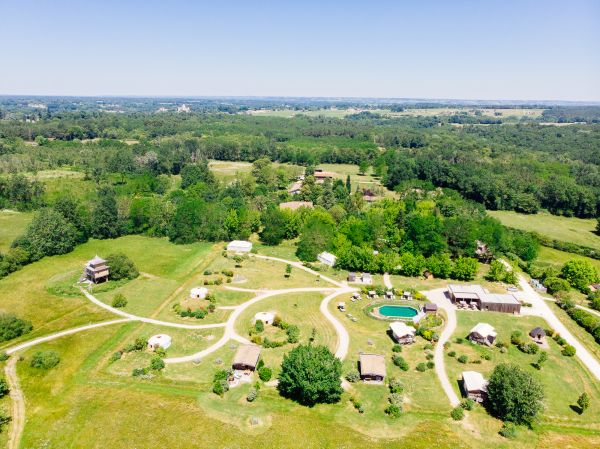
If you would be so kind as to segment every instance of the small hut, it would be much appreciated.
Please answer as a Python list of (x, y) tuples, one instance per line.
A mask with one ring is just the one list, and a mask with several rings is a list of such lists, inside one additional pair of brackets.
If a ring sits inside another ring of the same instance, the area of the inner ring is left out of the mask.
[(170, 336), (165, 334), (158, 334), (149, 338), (148, 343), (148, 349), (153, 350), (157, 350), (155, 349), (161, 348), (165, 350), (171, 346), (172, 340)]
[(190, 298), (199, 299), (205, 299), (208, 294), (208, 289), (204, 287), (195, 287), (190, 290)]
[(349, 272), (347, 277), (347, 281), (350, 282), (356, 282), (356, 273), (353, 272)]
[(268, 325), (272, 325), (274, 321), (275, 317), (275, 313), (271, 312), (259, 312), (255, 314), (254, 318), (254, 322), (258, 321), (259, 320)]
[(317, 257), (318, 261), (325, 265), (333, 267), (335, 265), (337, 258), (336, 256), (328, 252), (324, 252), (319, 253)]
[(95, 283), (104, 282), (108, 280), (109, 274), (109, 268), (105, 260), (96, 255), (95, 257), (86, 263), (84, 273), (85, 278), (91, 282)]
[(368, 292), (368, 297), (372, 299), (377, 298), (377, 292), (375, 290), (371, 290), (369, 291)]
[(250, 344), (246, 344), (239, 347), (234, 357), (232, 364), (232, 369), (237, 370), (245, 371), (246, 370), (254, 371), (255, 370), (259, 360), (261, 347), (256, 345)]
[(371, 285), (373, 281), (372, 280), (372, 275), (369, 273), (362, 273), (361, 276), (361, 280), (363, 284)]
[(492, 326), (486, 323), (479, 323), (469, 332), (468, 339), (474, 342), (491, 346), (494, 342), (497, 336), (497, 334)]
[(545, 330), (540, 327), (536, 327), (529, 332), (530, 337), (534, 339), (537, 342), (542, 342), (543, 340), (546, 336), (546, 334)]
[(252, 249), (252, 243), (248, 241), (236, 240), (230, 242), (227, 246), (227, 251), (229, 251), (237, 253), (246, 253), (251, 251)]
[(486, 381), (481, 373), (473, 371), (466, 371), (462, 373), (463, 389), (465, 396), (477, 402), (483, 402), (487, 396), (487, 388), (488, 382)]
[(346, 311), (346, 307), (345, 302), (339, 302), (338, 304), (338, 308), (341, 312), (345, 312)]
[(390, 323), (389, 328), (391, 332), (393, 338), (400, 344), (410, 344), (414, 342), (416, 333), (416, 329), (414, 327), (406, 325), (404, 322), (397, 321)]
[(436, 314), (438, 310), (438, 308), (437, 304), (431, 303), (426, 303), (423, 307), (423, 311), (427, 314)]
[(382, 382), (386, 375), (385, 359), (383, 355), (362, 353), (359, 356), (359, 364), (360, 376), (362, 380), (369, 381)]

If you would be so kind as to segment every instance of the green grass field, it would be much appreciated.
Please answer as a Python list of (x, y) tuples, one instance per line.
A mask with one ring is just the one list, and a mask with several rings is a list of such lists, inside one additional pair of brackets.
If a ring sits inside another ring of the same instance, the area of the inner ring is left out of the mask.
[(7, 251), (14, 240), (18, 237), (23, 234), (33, 217), (33, 213), (27, 212), (20, 212), (5, 210), (0, 210), (0, 252)]
[[(483, 447), (504, 448), (571, 447), (592, 448), (600, 444), (600, 390), (575, 358), (563, 358), (552, 341), (547, 366), (539, 373), (528, 365), (536, 359), (513, 349), (504, 355), (495, 350), (492, 361), (469, 366), (488, 374), (494, 363), (506, 358), (539, 375), (547, 390), (547, 406), (538, 431), (520, 430), (516, 441), (505, 440), (497, 434), (501, 424), (479, 408), (460, 424), (449, 418), (450, 407), (433, 370), (417, 372), (416, 365), (427, 360), (424, 339), (404, 348), (401, 354), (409, 363), (409, 372), (402, 371), (391, 363), (393, 341), (385, 334), (389, 323), (366, 316), (367, 300), (352, 303), (347, 293), (329, 303), (330, 311), (341, 321), (350, 334), (349, 354), (343, 365), (345, 373), (355, 368), (360, 351), (385, 355), (388, 375), (400, 378), (404, 385), (405, 411), (397, 421), (384, 415), (388, 391), (384, 385), (353, 384), (340, 403), (307, 408), (280, 397), (274, 387), (263, 385), (258, 399), (251, 404), (245, 400), (250, 384), (238, 386), (221, 398), (211, 393), (211, 380), (216, 370), (229, 366), (239, 343), (231, 341), (198, 363), (171, 364), (151, 379), (133, 379), (131, 369), (146, 366), (152, 354), (146, 351), (130, 353), (117, 362), (109, 362), (109, 356), (137, 338), (165, 332), (174, 339), (167, 353), (170, 358), (203, 350), (219, 339), (224, 329), (182, 330), (135, 322), (92, 330), (51, 341), (22, 352), (24, 359), (17, 366), (27, 404), (27, 420), (21, 448), (61, 448), (202, 447), (295, 448), (299, 443), (305, 448), (466, 448)], [(223, 244), (174, 245), (164, 239), (130, 236), (114, 240), (90, 241), (69, 254), (43, 259), (0, 281), (0, 309), (26, 317), (34, 322), (34, 332), (21, 340), (79, 325), (114, 317), (79, 296), (55, 296), (47, 289), (76, 275), (85, 261), (96, 254), (105, 255), (118, 250), (130, 255), (142, 273), (140, 278), (97, 295), (108, 303), (117, 292), (123, 292), (130, 301), (125, 310), (169, 321), (180, 320), (171, 312), (171, 304), (186, 297), (191, 287), (214, 275), (203, 275), (206, 269), (217, 272), (228, 268), (248, 279), (240, 288), (277, 288), (330, 285), (301, 270), (293, 269), (291, 279), (284, 278), (285, 264), (256, 259), (245, 260), (240, 268), (221, 254)], [(325, 294), (304, 292), (267, 298), (247, 308), (234, 325), (239, 334), (247, 337), (252, 318), (257, 311), (276, 311), (286, 322), (300, 326), (301, 342), (306, 342), (315, 328), (315, 343), (335, 348), (338, 336), (318, 308)], [(539, 322), (535, 318), (461, 312), (457, 334), (462, 336), (475, 321), (484, 320), (496, 326), (503, 339), (515, 328), (528, 329)], [(61, 364), (46, 373), (28, 366), (32, 354), (41, 349), (54, 349), (61, 355)], [(219, 305), (236, 305), (254, 296), (250, 293), (227, 291), (224, 284), (212, 288)], [(294, 345), (290, 345), (261, 351), (263, 359), (277, 374), (282, 357)], [(582, 416), (568, 408), (583, 388), (592, 396), (592, 407)], [(259, 252), (291, 257), (295, 248), (292, 241), (277, 248), (258, 246)], [(452, 344), (452, 349), (477, 357), (481, 348)], [(215, 322), (225, 319), (230, 311), (218, 311), (197, 323)], [(350, 394), (362, 400), (366, 412), (360, 415), (349, 403)], [(345, 301), (356, 322), (335, 309), (338, 301)], [(268, 326), (264, 334), (278, 340), (286, 337), (281, 330)], [(452, 378), (464, 367), (452, 359), (447, 361)], [(409, 278), (392, 277), (396, 286), (411, 286)], [(432, 288), (442, 281), (419, 281), (418, 288)], [(342, 278), (346, 273), (327, 269), (326, 274)], [(8, 399), (1, 399), (0, 407), (8, 408)], [(0, 434), (0, 445), (5, 442), (5, 433)]]
[(520, 214), (512, 211), (487, 211), (490, 215), (498, 219), (506, 226), (522, 230), (535, 232), (553, 239), (572, 243), (593, 248), (600, 250), (600, 236), (594, 233), (597, 221), (593, 219), (583, 219), (572, 217), (565, 217), (553, 215), (543, 212), (533, 215)]

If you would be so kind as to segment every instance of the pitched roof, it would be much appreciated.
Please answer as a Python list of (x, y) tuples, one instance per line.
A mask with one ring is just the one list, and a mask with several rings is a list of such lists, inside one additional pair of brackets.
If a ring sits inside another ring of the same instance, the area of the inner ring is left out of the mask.
[(470, 299), (480, 299), (487, 295), (487, 294), (481, 285), (471, 284), (473, 285), (466, 285), (454, 284), (452, 285), (448, 285), (448, 290), (456, 296), (461, 298)]
[(280, 203), (278, 208), (283, 209), (296, 210), (302, 207), (311, 208), (312, 210), (313, 206), (313, 202), (311, 201), (289, 201), (291, 202), (288, 202)]
[(260, 355), (261, 347), (256, 345), (250, 344), (245, 345), (241, 345), (238, 349), (233, 360), (232, 365), (244, 365), (249, 366), (256, 367)]
[(476, 333), (480, 335), (485, 338), (489, 336), (491, 336), (496, 337), (497, 335), (494, 328), (490, 325), (486, 323), (478, 323), (476, 326), (471, 329), (470, 333)]
[(539, 327), (536, 327), (530, 331), (529, 335), (532, 336), (536, 336), (540, 335), (545, 336), (546, 334), (545, 330), (543, 328)]
[(94, 258), (89, 261), (88, 260), (88, 264), (93, 265), (97, 265), (106, 263), (106, 260), (105, 260), (101, 258), (97, 255), (95, 255)]
[(488, 381), (484, 379), (483, 375), (481, 373), (473, 371), (464, 371), (462, 374), (463, 386), (466, 391), (487, 391), (487, 387)]
[(398, 321), (390, 323), (389, 327), (393, 334), (398, 337), (403, 337), (409, 335), (415, 336), (416, 330), (414, 327), (406, 325), (404, 322)]
[(360, 371), (362, 375), (378, 376), (385, 377), (386, 373), (385, 360), (384, 356), (376, 354), (370, 354), (362, 353), (359, 355)]
[(518, 300), (514, 295), (510, 294), (487, 294), (480, 298), (482, 303), (506, 304), (521, 304)]

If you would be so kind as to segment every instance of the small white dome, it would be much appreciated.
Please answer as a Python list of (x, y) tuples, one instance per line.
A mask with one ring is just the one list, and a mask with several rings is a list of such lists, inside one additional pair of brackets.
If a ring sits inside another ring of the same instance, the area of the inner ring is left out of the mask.
[(149, 349), (155, 350), (159, 347), (165, 350), (171, 346), (172, 340), (170, 336), (165, 334), (159, 334), (151, 337), (148, 341), (148, 345)]
[(257, 312), (254, 317), (255, 321), (259, 320), (263, 322), (265, 324), (273, 324), (274, 319), (275, 317), (275, 313), (271, 312)]
[(193, 298), (205, 299), (208, 294), (208, 289), (204, 287), (196, 287), (191, 289), (190, 293), (190, 297)]

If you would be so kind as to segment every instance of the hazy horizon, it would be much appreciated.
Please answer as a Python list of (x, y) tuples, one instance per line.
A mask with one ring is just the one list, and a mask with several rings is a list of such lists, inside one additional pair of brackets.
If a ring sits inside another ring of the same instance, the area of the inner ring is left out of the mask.
[(36, 1), (24, 5), (0, 1), (4, 34), (9, 37), (3, 49), (0, 73), (0, 94), (8, 96), (162, 97), (179, 98), (207, 97), (352, 98), (550, 102), (600, 102), (600, 2), (589, 0), (561, 1), (444, 2), (431, 0), (417, 3), (337, 1), (292, 3), (231, 1), (226, 4), (146, 1), (115, 2), (61, 0), (49, 3)]

